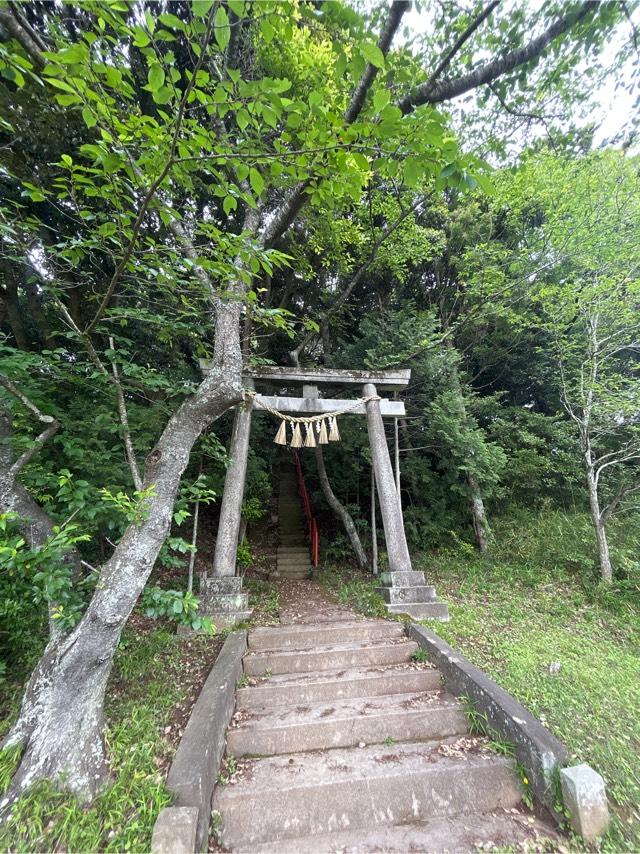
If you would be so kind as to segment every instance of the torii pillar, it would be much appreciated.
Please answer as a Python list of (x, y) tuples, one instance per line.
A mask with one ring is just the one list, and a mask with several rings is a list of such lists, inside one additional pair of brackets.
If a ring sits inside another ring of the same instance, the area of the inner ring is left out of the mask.
[(226, 472), (214, 557), (213, 574), (201, 579), (201, 613), (211, 617), (216, 628), (226, 628), (249, 618), (253, 611), (249, 608), (248, 593), (242, 592), (242, 577), (236, 574), (237, 551), (247, 466), (253, 401), (250, 397), (236, 407), (229, 452), (230, 462)]
[(389, 613), (405, 614), (418, 619), (430, 618), (445, 621), (449, 619), (447, 605), (437, 601), (434, 586), (426, 584), (424, 573), (412, 569), (403, 522), (402, 509), (387, 443), (380, 405), (375, 384), (368, 383), (363, 386), (363, 396), (373, 398), (366, 403), (367, 424), (374, 472), (382, 518), (390, 571), (381, 574), (382, 587), (376, 589), (384, 597)]

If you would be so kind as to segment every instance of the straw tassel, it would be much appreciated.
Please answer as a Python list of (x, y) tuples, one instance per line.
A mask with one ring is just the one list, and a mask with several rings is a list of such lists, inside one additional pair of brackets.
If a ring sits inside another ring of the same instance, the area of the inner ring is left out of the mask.
[(306, 423), (306, 439), (304, 445), (306, 447), (316, 447), (316, 441), (315, 439), (313, 423)]
[(298, 448), (303, 446), (303, 442), (299, 423), (295, 423), (295, 426), (293, 430), (293, 434), (291, 442), (291, 447)]
[(286, 422), (283, 418), (280, 426), (274, 439), (274, 443), (281, 445), (287, 445)]
[(328, 444), (328, 437), (327, 433), (326, 422), (323, 418), (320, 423), (320, 427), (319, 431), (318, 442), (319, 445), (323, 445)]
[(337, 424), (337, 420), (335, 416), (331, 420), (331, 425), (329, 435), (329, 442), (336, 441), (340, 441), (340, 436)]

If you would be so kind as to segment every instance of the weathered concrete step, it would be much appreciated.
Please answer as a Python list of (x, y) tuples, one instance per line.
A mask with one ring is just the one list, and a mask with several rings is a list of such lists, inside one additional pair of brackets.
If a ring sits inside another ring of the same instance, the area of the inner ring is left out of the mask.
[(338, 852), (342, 854), (404, 854), (408, 852), (455, 852), (459, 854), (477, 854), (478, 850), (493, 850), (499, 840), (499, 848), (503, 850), (532, 851), (540, 848), (541, 842), (545, 838), (557, 843), (553, 848), (559, 848), (562, 841), (550, 826), (532, 816), (499, 812), (465, 814), (396, 826), (340, 831), (333, 833), (281, 840), (276, 843), (266, 842), (252, 848), (239, 847), (233, 850), (238, 854), (317, 854), (321, 852)]
[(249, 719), (245, 718), (246, 712), (240, 712), (241, 722), (235, 727), (233, 720), (227, 732), (227, 751), (234, 756), (271, 756), (277, 754), (317, 750), (322, 749), (381, 743), (388, 739), (403, 741), (435, 739), (467, 733), (468, 722), (462, 706), (456, 698), (439, 691), (376, 697), (357, 698), (307, 706), (281, 707), (274, 710), (251, 710)]
[(308, 554), (309, 548), (304, 543), (300, 545), (283, 544), (278, 546), (277, 551), (277, 556), (297, 556), (303, 554)]
[(320, 703), (334, 700), (421, 692), (438, 690), (441, 686), (441, 676), (438, 670), (410, 663), (383, 667), (367, 667), (333, 671), (324, 671), (292, 675), (288, 674), (276, 675), (255, 686), (238, 689), (236, 696), (236, 707), (246, 709), (271, 709), (278, 706)]
[(438, 602), (426, 602), (422, 603), (414, 603), (392, 604), (387, 605), (387, 609), (389, 613), (406, 615), (415, 619), (432, 619), (444, 622), (449, 621), (448, 607), (446, 603)]
[(349, 644), (329, 646), (307, 650), (293, 651), (279, 651), (249, 652), (243, 659), (244, 672), (248, 675), (262, 675), (267, 671), (274, 673), (299, 673), (376, 665), (395, 664), (410, 661), (412, 653), (418, 648), (418, 644), (409, 640), (370, 642), (366, 644)]
[(420, 585), (422, 586), (398, 587), (379, 587), (375, 588), (378, 593), (383, 596), (386, 603), (393, 604), (397, 604), (408, 603), (412, 604), (435, 601), (436, 598), (435, 587), (430, 585)]
[(309, 570), (293, 571), (287, 571), (277, 570), (278, 576), (285, 580), (292, 580), (296, 581), (305, 580), (309, 579)]
[(300, 649), (313, 647), (319, 644), (331, 644), (405, 637), (404, 627), (396, 622), (380, 620), (363, 620), (359, 621), (342, 622), (336, 625), (301, 624), (297, 625), (255, 628), (250, 634), (248, 640), (249, 649), (254, 650), (281, 649), (285, 647)]
[(226, 786), (216, 788), (212, 808), (222, 814), (222, 844), (233, 850), (268, 841), (274, 843), (282, 839), (324, 834), (345, 829), (372, 828), (431, 820), (436, 817), (481, 812), (514, 807), (521, 799), (512, 761), (503, 757), (459, 750), (460, 756), (443, 756), (433, 743), (409, 742), (390, 746), (378, 745), (363, 748), (337, 749), (314, 753), (288, 754), (243, 763), (243, 774)]

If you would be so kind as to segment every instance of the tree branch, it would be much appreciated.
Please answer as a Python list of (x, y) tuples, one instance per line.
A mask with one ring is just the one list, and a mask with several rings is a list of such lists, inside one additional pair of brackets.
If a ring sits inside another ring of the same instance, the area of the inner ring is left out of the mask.
[(0, 24), (6, 29), (10, 36), (20, 43), (38, 70), (42, 70), (47, 63), (37, 43), (7, 7), (3, 8), (0, 7)]
[(52, 436), (58, 431), (60, 424), (54, 417), (43, 414), (33, 402), (5, 375), (0, 373), (0, 384), (15, 397), (28, 409), (34, 414), (39, 421), (47, 426), (36, 438), (33, 445), (22, 454), (10, 467), (7, 473), (9, 479), (14, 480), (19, 473)]
[[(132, 443), (127, 411), (122, 387), (116, 362), (112, 360), (112, 371), (116, 392), (117, 406), (123, 433), (123, 441), (125, 448), (125, 452), (136, 490), (141, 491), (143, 484)], [(109, 340), (109, 345), (111, 350), (115, 350), (114, 339), (110, 335)]]
[(455, 56), (463, 46), (476, 31), (493, 10), (499, 4), (500, 0), (492, 0), (469, 25), (456, 41), (452, 47), (445, 55), (434, 71), (424, 85), (427, 87), (433, 86), (436, 81), (448, 67)]
[(576, 12), (568, 14), (555, 20), (546, 31), (526, 45), (483, 65), (471, 72), (456, 79), (439, 83), (427, 81), (399, 100), (397, 104), (404, 114), (412, 112), (416, 107), (426, 104), (435, 104), (450, 100), (481, 86), (489, 83), (520, 66), (540, 56), (550, 44), (599, 7), (599, 0), (585, 0)]
[[(292, 189), (263, 232), (261, 240), (263, 247), (271, 247), (275, 241), (284, 234), (294, 220), (307, 199), (306, 190), (310, 185), (312, 178), (307, 178), (299, 183)], [(344, 121), (347, 126), (353, 123), (361, 111), (368, 92), (378, 71), (376, 67), (368, 63), (353, 93), (344, 115)], [(389, 11), (389, 16), (377, 45), (385, 57), (388, 52), (403, 15), (411, 5), (407, 0), (394, 0)]]

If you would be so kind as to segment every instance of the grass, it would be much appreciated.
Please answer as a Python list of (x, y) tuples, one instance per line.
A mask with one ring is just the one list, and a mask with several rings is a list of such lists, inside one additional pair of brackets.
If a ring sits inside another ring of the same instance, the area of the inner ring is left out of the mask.
[[(220, 646), (218, 638), (202, 637), (183, 639), (162, 628), (127, 628), (117, 654), (106, 705), (106, 740), (114, 783), (87, 808), (69, 794), (58, 791), (48, 782), (41, 783), (27, 792), (16, 804), (11, 821), (0, 829), (0, 849), (21, 852), (46, 851), (149, 851), (153, 826), (159, 811), (171, 801), (164, 779), (182, 721), (204, 673), (208, 672)], [(0, 757), (0, 782), (6, 786), (16, 759), (15, 750)]]
[[(492, 557), (483, 559), (463, 544), (454, 550), (445, 550), (425, 560), (423, 567), (450, 609), (451, 622), (437, 626), (437, 632), (530, 709), (570, 750), (570, 763), (587, 762), (605, 777), (612, 810), (612, 826), (602, 842), (602, 851), (640, 850), (640, 613), (632, 598), (633, 574), (615, 590), (606, 590), (597, 585), (584, 519), (547, 513), (533, 517), (504, 520), (495, 524), (495, 541)], [(560, 663), (558, 673), (549, 672), (552, 663)]]
[(374, 589), (378, 582), (370, 576), (351, 570), (346, 570), (340, 566), (326, 565), (318, 576), (319, 583), (336, 596), (341, 603), (353, 608), (370, 617), (384, 617), (388, 615), (383, 598)]
[[(606, 778), (612, 816), (611, 827), (600, 848), (606, 852), (640, 851), (640, 576), (632, 555), (640, 553), (635, 525), (612, 531), (614, 562), (626, 575), (609, 589), (598, 584), (589, 521), (584, 515), (548, 511), (538, 514), (524, 513), (494, 522), (495, 541), (490, 558), (481, 558), (470, 544), (458, 541), (456, 546), (414, 559), (414, 569), (424, 569), (429, 582), (436, 584), (439, 597), (449, 604), (451, 620), (448, 624), (427, 624), (518, 699), (569, 748), (571, 764), (587, 762)], [(344, 602), (371, 616), (384, 616), (374, 591), (375, 580), (355, 572), (330, 568), (324, 584)], [(554, 662), (561, 666), (555, 675), (549, 669)]]

